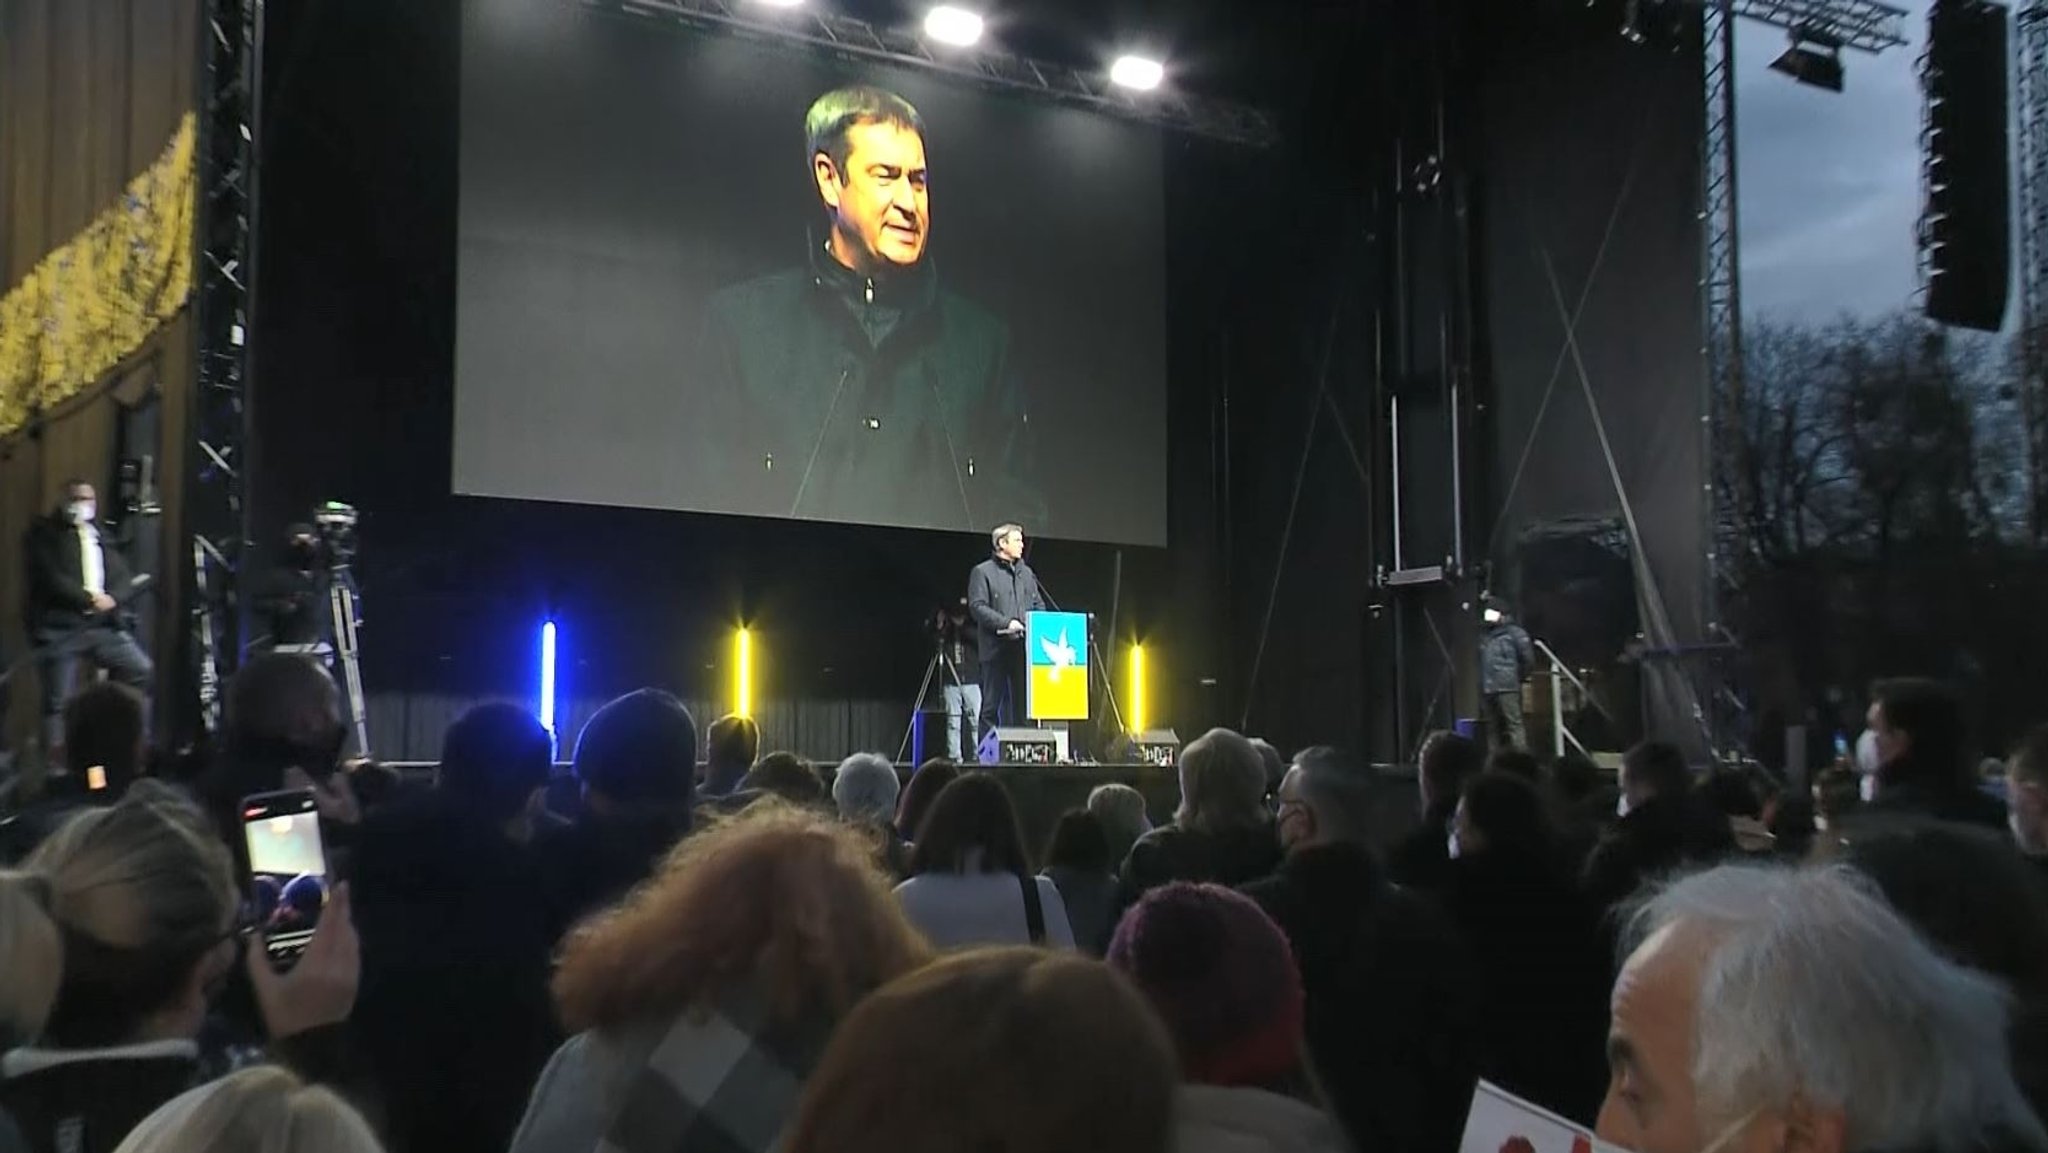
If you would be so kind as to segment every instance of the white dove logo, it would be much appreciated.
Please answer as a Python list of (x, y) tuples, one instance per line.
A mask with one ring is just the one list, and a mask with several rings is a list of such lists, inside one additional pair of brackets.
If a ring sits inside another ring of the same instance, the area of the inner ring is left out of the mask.
[(1058, 681), (1062, 669), (1073, 667), (1077, 661), (1077, 652), (1068, 640), (1066, 631), (1062, 629), (1055, 639), (1041, 638), (1041, 647), (1053, 664), (1048, 679)]

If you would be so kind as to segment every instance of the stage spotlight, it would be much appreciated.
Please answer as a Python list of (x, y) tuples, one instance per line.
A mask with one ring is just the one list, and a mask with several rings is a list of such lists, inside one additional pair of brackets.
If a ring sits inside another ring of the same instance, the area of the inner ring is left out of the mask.
[(1626, 0), (1621, 35), (1631, 43), (1640, 44), (1644, 43), (1647, 37), (1643, 29), (1640, 0)]
[(537, 716), (543, 727), (551, 734), (555, 733), (556, 715), (556, 688), (557, 626), (551, 619), (542, 625), (540, 637), (540, 658), (538, 686)]
[(1110, 80), (1119, 86), (1136, 91), (1150, 91), (1159, 87), (1164, 79), (1164, 65), (1159, 61), (1137, 55), (1125, 55), (1118, 58), (1113, 64), (1110, 71)]
[(931, 9), (926, 16), (924, 27), (926, 35), (931, 39), (945, 44), (963, 47), (972, 46), (980, 40), (983, 32), (983, 21), (980, 15), (972, 11), (950, 5), (941, 5)]
[(802, 6), (805, 0), (755, 0), (755, 2), (768, 7), (791, 9)]
[(1787, 75), (1802, 84), (1838, 93), (1844, 92), (1844, 67), (1840, 53), (1842, 45), (1839, 37), (1812, 25), (1802, 25), (1792, 31), (1792, 43), (1785, 53), (1769, 65), (1771, 69)]
[(743, 625), (735, 631), (733, 643), (733, 658), (732, 713), (738, 717), (752, 717), (752, 651), (751, 634), (749, 628)]
[(1143, 644), (1133, 643), (1129, 648), (1127, 656), (1128, 685), (1127, 689), (1126, 718), (1128, 731), (1134, 735), (1146, 731), (1148, 720), (1146, 670), (1146, 653)]

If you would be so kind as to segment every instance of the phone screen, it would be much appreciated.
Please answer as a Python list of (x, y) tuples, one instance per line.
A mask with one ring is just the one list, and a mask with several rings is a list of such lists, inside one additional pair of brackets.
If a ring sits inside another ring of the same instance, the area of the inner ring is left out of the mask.
[(1846, 737), (1838, 733), (1835, 738), (1835, 754), (1838, 759), (1848, 757), (1850, 750), (1849, 742)]
[(272, 963), (289, 964), (305, 949), (318, 924), (327, 899), (328, 877), (315, 800), (311, 792), (297, 791), (256, 795), (243, 800), (242, 818), (249, 859), (252, 924), (264, 936)]

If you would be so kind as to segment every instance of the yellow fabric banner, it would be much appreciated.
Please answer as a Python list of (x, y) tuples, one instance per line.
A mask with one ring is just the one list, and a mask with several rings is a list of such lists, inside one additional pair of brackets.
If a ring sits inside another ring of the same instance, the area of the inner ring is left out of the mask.
[(191, 290), (196, 186), (196, 117), (188, 111), (160, 157), (128, 184), (119, 202), (103, 210), (83, 231), (50, 253), (0, 299), (0, 437), (21, 429), (35, 411), (46, 410), (86, 390), (137, 349), (184, 305)]

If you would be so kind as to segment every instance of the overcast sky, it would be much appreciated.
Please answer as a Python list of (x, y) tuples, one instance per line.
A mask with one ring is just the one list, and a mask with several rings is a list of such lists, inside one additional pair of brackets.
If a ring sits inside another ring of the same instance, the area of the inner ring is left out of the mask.
[(1824, 321), (1846, 312), (1865, 316), (1909, 307), (1916, 284), (1914, 228), (1919, 206), (1920, 93), (1914, 64), (1925, 32), (1926, 0), (1898, 0), (1912, 10), (1904, 25), (1914, 44), (1875, 56), (1846, 52), (1846, 92), (1840, 95), (1801, 85), (1767, 67), (1789, 43), (1781, 30), (1753, 21), (1740, 22), (1737, 45), (1739, 206), (1744, 308), (1746, 314)]

